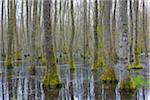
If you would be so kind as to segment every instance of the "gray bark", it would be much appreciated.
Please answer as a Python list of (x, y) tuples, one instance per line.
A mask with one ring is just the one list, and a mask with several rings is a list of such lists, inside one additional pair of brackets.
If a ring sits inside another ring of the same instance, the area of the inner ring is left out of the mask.
[[(8, 61), (12, 60), (12, 48), (13, 42), (14, 28), (14, 23), (15, 19), (14, 12), (14, 8), (15, 4), (14, 6), (14, 0), (9, 0), (11, 1), (7, 1), (9, 2), (8, 9), (8, 36), (7, 34), (8, 38), (7, 36), (8, 41), (7, 50), (7, 59)], [(10, 64), (13, 62), (8, 63)]]
[(143, 6), (142, 4), (143, 12), (143, 16), (142, 17), (143, 21), (142, 19), (143, 24), (142, 22), (143, 30), (142, 28), (143, 36), (142, 34), (143, 38), (144, 46), (145, 51), (145, 55), (148, 56), (148, 47), (147, 46), (148, 42), (147, 44), (146, 31), (146, 18), (145, 14), (146, 16), (145, 12), (146, 14), (145, 9), (145, 2), (146, 4), (145, 0), (143, 0)]
[(138, 58), (139, 52), (138, 48), (139, 50), (138, 45), (138, 7), (139, 3), (138, 5), (139, 1), (138, 0), (134, 0), (134, 7), (133, 5), (134, 9), (134, 28), (133, 26), (134, 30), (134, 36), (133, 34), (134, 38), (134, 42), (133, 40), (134, 46), (134, 52), (135, 54), (134, 55), (135, 63), (139, 63), (138, 62), (136, 58)]
[[(98, 54), (99, 56), (98, 51), (99, 53), (98, 49), (98, 45), (99, 41), (97, 29), (98, 27), (98, 1), (96, 0), (94, 2), (94, 7), (95, 5), (94, 10), (94, 28), (93, 26), (94, 30), (94, 63), (93, 68), (94, 70), (97, 66), (98, 68)], [(94, 67), (95, 67), (95, 68), (94, 69)]]
[(5, 53), (4, 44), (4, 28), (3, 30), (4, 26), (4, 22), (3, 18), (4, 12), (4, 0), (1, 1), (1, 7), (2, 5), (1, 10), (1, 53), (0, 51), (1, 57), (0, 55), (2, 61), (3, 60), (4, 60)]
[(71, 9), (70, 7), (71, 11), (71, 22), (72, 28), (72, 32), (71, 36), (69, 50), (70, 48), (69, 52), (70, 50), (70, 67), (73, 68), (74, 68), (74, 63), (73, 50), (74, 43), (75, 31), (75, 26), (74, 22), (75, 24), (74, 19), (74, 9), (73, 0), (71, 0)]
[(130, 24), (129, 29), (130, 34), (129, 32), (130, 36), (130, 62), (134, 62), (134, 47), (133, 36), (134, 38), (133, 33), (133, 4), (132, 0), (130, 0), (130, 6), (129, 4), (130, 8), (129, 6), (130, 13), (129, 11), (130, 18), (129, 16), (130, 20), (129, 18), (130, 22), (129, 20), (130, 23), (129, 26)]
[(111, 1), (109, 0), (105, 1), (105, 0), (103, 2), (103, 24), (104, 38), (104, 45), (105, 43), (104, 47), (105, 51), (104, 49), (105, 53), (105, 62), (106, 66), (110, 66), (111, 64), (111, 37), (110, 22), (110, 15), (111, 5)]
[(46, 62), (48, 69), (51, 69), (57, 66), (54, 65), (56, 64), (55, 59), (54, 52), (53, 43), (52, 32), (52, 28), (51, 21), (52, 23), (51, 18), (51, 0), (44, 0), (43, 5), (43, 17), (44, 21), (43, 19), (44, 27), (44, 38), (45, 50), (46, 58)]
[(84, 8), (83, 6), (84, 10), (84, 24), (83, 28), (84, 32), (83, 30), (84, 34), (83, 39), (84, 37), (83, 41), (84, 39), (83, 43), (84, 41), (84, 49), (83, 47), (84, 51), (84, 52), (83, 56), (84, 54), (83, 60), (85, 64), (87, 60), (86, 56), (87, 58), (88, 45), (88, 40), (87, 27), (87, 1), (85, 0), (83, 2)]
[(119, 31), (119, 58), (121, 65), (120, 67), (121, 71), (120, 73), (121, 75), (119, 80), (124, 80), (128, 78), (127, 63), (128, 65), (128, 52), (129, 54), (128, 45), (128, 19), (127, 15), (128, 17), (127, 12), (127, 0), (121, 0), (117, 1), (119, 2), (119, 27), (118, 25)]
[(32, 60), (31, 64), (32, 62), (32, 67), (35, 68), (36, 62), (36, 43), (34, 42), (36, 42), (37, 28), (37, 23), (38, 25), (37, 20), (37, 2), (38, 1), (34, 0), (33, 5), (33, 17), (32, 28), (31, 41), (32, 42), (31, 45), (31, 52)]

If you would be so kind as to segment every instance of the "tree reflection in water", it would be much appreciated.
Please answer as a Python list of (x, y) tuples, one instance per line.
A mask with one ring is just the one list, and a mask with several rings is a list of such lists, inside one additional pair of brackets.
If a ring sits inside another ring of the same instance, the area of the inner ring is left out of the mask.
[(117, 87), (117, 84), (110, 84), (108, 83), (104, 84), (100, 81), (99, 77), (94, 74), (97, 72), (93, 72), (87, 67), (77, 66), (73, 72), (70, 72), (70, 71), (69, 67), (65, 66), (60, 66), (59, 69), (59, 76), (63, 83), (62, 88), (58, 89), (54, 89), (46, 90), (48, 89), (43, 89), (42, 77), (43, 73), (42, 67), (38, 68), (37, 67), (37, 72), (36, 76), (32, 76), (25, 72), (29, 70), (23, 66), (24, 67), (15, 67), (14, 69), (10, 70), (6, 70), (4, 66), (0, 65), (2, 66), (0, 67), (2, 71), (0, 74), (0, 100), (131, 100), (135, 99), (142, 100), (149, 100), (150, 90), (147, 88), (138, 88), (136, 92), (131, 94), (126, 92), (120, 94), (120, 93)]

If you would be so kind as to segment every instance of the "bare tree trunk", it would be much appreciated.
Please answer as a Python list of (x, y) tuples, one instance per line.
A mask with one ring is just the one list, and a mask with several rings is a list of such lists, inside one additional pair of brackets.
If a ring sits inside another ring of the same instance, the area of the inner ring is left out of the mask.
[(127, 67), (128, 61), (128, 51), (129, 53), (128, 48), (128, 20), (127, 15), (128, 17), (127, 12), (127, 0), (119, 0), (119, 32), (120, 32), (119, 36), (120, 34), (119, 39), (119, 57), (121, 65), (120, 67), (122, 71), (121, 70), (121, 75), (119, 80), (121, 81), (122, 80), (126, 80), (128, 77)]
[(0, 51), (1, 55), (1, 57), (0, 55), (2, 62), (5, 58), (5, 51), (4, 47), (5, 49), (4, 44), (4, 22), (3, 18), (4, 12), (4, 0), (2, 0), (1, 3), (2, 8), (1, 9), (1, 53)]
[(104, 37), (104, 42), (105, 46), (104, 44), (105, 51), (104, 49), (105, 53), (105, 62), (106, 66), (111, 66), (112, 62), (111, 64), (111, 54), (112, 56), (111, 52), (112, 54), (111, 49), (111, 37), (110, 22), (110, 15), (111, 5), (111, 1), (109, 0), (105, 1), (105, 0), (103, 2), (103, 23), (104, 27), (103, 25)]
[(70, 69), (74, 69), (74, 59), (73, 50), (74, 42), (75, 30), (74, 17), (74, 9), (73, 0), (71, 0), (71, 9), (70, 7), (71, 11), (71, 21), (72, 29), (72, 33), (70, 41), (70, 47), (69, 45), (70, 49), (70, 51), (69, 49), (70, 53)]
[(51, 2), (53, 1), (49, 0), (44, 0), (43, 3), (43, 11), (44, 27), (45, 39), (44, 37), (45, 41), (44, 39), (45, 43), (44, 42), (45, 46), (45, 53), (46, 57), (47, 71), (45, 74), (44, 81), (44, 86), (55, 86), (56, 84), (56, 87), (59, 83), (58, 73), (58, 69), (56, 63), (54, 52), (53, 43), (52, 33), (51, 16)]
[(135, 63), (138, 64), (139, 64), (139, 54), (138, 41), (138, 4), (139, 6), (138, 2), (139, 4), (138, 0), (135, 0), (134, 3), (134, 31), (135, 45), (134, 49), (135, 51)]
[(88, 46), (88, 42), (87, 44), (88, 40), (88, 36), (87, 32), (88, 34), (87, 29), (87, 1), (85, 0), (83, 1), (84, 7), (84, 27), (83, 25), (84, 31), (83, 30), (84, 34), (84, 37), (83, 35), (84, 41), (83, 40), (84, 44), (84, 49), (83, 47), (84, 51), (83, 50), (84, 54), (82, 55), (84, 55), (83, 57), (84, 65), (87, 61), (87, 58), (88, 54), (87, 56)]
[(30, 43), (30, 39), (29, 36), (30, 38), (29, 31), (29, 6), (28, 2), (29, 4), (28, 0), (26, 0), (26, 29), (27, 39), (26, 43), (27, 41), (26, 45), (26, 49), (27, 47), (26, 52), (29, 50)]
[(134, 44), (133, 37), (134, 39), (133, 34), (133, 4), (132, 0), (130, 0), (130, 6), (129, 4), (130, 8), (129, 7), (130, 11), (130, 28), (129, 26), (130, 30), (130, 62), (134, 62)]
[(35, 74), (36, 58), (36, 43), (34, 42), (36, 42), (37, 28), (37, 4), (38, 4), (36, 0), (34, 0), (33, 3), (33, 19), (32, 28), (31, 41), (32, 42), (31, 45), (31, 58), (32, 56), (31, 60), (32, 58), (31, 65), (31, 73), (34, 74)]
[(57, 22), (57, 0), (55, 0), (55, 8), (54, 21), (54, 35), (53, 33), (54, 39), (54, 50), (56, 53), (57, 49), (56, 38), (56, 34)]
[(14, 5), (15, 7), (14, 0), (9, 0), (11, 1), (8, 1), (10, 5), (8, 7), (8, 43), (7, 47), (8, 45), (7, 52), (7, 57), (6, 61), (8, 61), (6, 63), (7, 67), (11, 68), (12, 66), (12, 62), (13, 64), (12, 59), (13, 61), (12, 56), (12, 45), (13, 41), (14, 29), (14, 25), (15, 21), (14, 23), (15, 19), (14, 12), (15, 10)]
[(98, 54), (99, 56), (98, 51), (99, 53), (98, 48), (98, 44), (99, 42), (97, 29), (98, 27), (98, 1), (96, 0), (94, 2), (95, 7), (94, 8), (94, 28), (93, 26), (94, 30), (94, 62), (92, 68), (94, 70), (99, 66), (98, 63)]
[(21, 8), (21, 20), (22, 18), (21, 23), (21, 29), (19, 37), (19, 45), (18, 52), (19, 54), (17, 58), (20, 59), (21, 59), (22, 55), (22, 53), (21, 53), (23, 48), (25, 48), (24, 44), (23, 43), (23, 39), (20, 39), (25, 36), (24, 22), (24, 1), (22, 1)]
[(144, 46), (145, 52), (145, 56), (148, 56), (148, 52), (147, 43), (146, 32), (146, 28), (144, 27), (147, 27), (145, 23), (146, 22), (145, 13), (146, 13), (145, 10), (145, 0), (143, 0), (143, 6), (142, 4), (143, 10), (143, 17), (142, 15), (143, 19), (142, 17), (143, 21), (142, 20), (143, 24), (142, 22), (143, 30), (142, 28), (143, 36), (142, 34), (143, 37)]
[(111, 59), (113, 64), (118, 60), (117, 57), (117, 52), (116, 47), (117, 49), (116, 42), (116, 37), (117, 33), (116, 26), (116, 19), (115, 19), (117, 12), (116, 14), (117, 9), (116, 11), (117, 7), (116, 9), (117, 2), (118, 1), (114, 0), (111, 2), (113, 3), (112, 8), (111, 21), (111, 30), (112, 38), (111, 36), (112, 40), (111, 38), (112, 45), (111, 43), (112, 47), (111, 45), (112, 50), (111, 48), (112, 54), (111, 53), (112, 58)]

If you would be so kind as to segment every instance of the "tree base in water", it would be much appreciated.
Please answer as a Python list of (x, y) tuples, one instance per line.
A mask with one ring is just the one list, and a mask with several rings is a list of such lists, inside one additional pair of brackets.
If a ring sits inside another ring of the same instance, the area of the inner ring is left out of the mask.
[(74, 59), (72, 58), (70, 58), (70, 70), (74, 70)]
[(53, 85), (55, 84), (52, 85), (44, 85), (43, 83), (43, 86), (44, 90), (48, 89), (46, 90), (53, 89), (60, 88), (64, 85), (61, 83), (57, 84)]
[(10, 56), (9, 55), (6, 59), (6, 65), (8, 69), (12, 69), (13, 67), (12, 61), (12, 57)]
[(41, 61), (42, 65), (46, 65), (46, 57), (44, 56), (42, 56)]
[(44, 88), (52, 89), (53, 88), (61, 88), (62, 87), (62, 83), (58, 78), (58, 74), (56, 73), (52, 73), (48, 71), (47, 73), (46, 71), (46, 75), (45, 73), (43, 84)]
[(121, 80), (120, 83), (120, 90), (123, 91), (132, 91), (136, 90), (136, 84), (135, 84), (132, 76), (129, 77), (129, 78), (125, 80)]
[(139, 64), (133, 64), (132, 67), (132, 69), (142, 69), (143, 67)]
[(99, 64), (93, 64), (92, 67), (92, 71), (98, 70), (97, 69), (99, 66)]
[(101, 77), (102, 81), (105, 82), (117, 82), (117, 79), (116, 78), (114, 69), (111, 67), (107, 67), (109, 68), (106, 68), (104, 73)]
[(29, 69), (29, 73), (32, 75), (35, 75), (36, 71), (35, 67), (33, 66), (32, 65)]

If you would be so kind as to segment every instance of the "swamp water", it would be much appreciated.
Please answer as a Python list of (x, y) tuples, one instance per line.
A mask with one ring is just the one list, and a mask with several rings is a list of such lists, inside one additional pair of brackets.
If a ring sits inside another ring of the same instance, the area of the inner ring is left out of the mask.
[(29, 70), (27, 65), (25, 64), (21, 64), (21, 66), (15, 66), (14, 69), (10, 70), (6, 70), (5, 66), (1, 66), (3, 65), (1, 63), (0, 70), (0, 100), (150, 100), (150, 88), (146, 85), (139, 86), (135, 92), (134, 93), (130, 93), (126, 92), (121, 94), (118, 88), (117, 89), (117, 84), (112, 84), (108, 83), (104, 84), (100, 79), (99, 75), (101, 71), (93, 72), (90, 70), (90, 66), (81, 64), (77, 64), (75, 68), (74, 72), (70, 72), (69, 67), (68, 65), (59, 65), (59, 77), (62, 81), (65, 84), (59, 89), (52, 89), (46, 92), (43, 88), (43, 83), (42, 79), (44, 74), (45, 66), (37, 66), (36, 69), (36, 74), (35, 76), (31, 76), (28, 71)]

